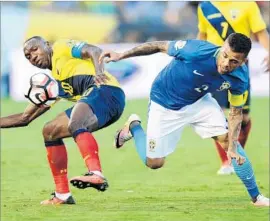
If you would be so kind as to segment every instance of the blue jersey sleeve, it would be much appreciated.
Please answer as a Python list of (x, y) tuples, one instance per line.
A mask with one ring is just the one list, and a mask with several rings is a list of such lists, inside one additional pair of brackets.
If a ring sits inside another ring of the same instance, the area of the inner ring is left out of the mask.
[(233, 80), (230, 90), (229, 88), (229, 100), (231, 105), (234, 106), (239, 107), (244, 105), (246, 101), (248, 94), (248, 86), (249, 88), (248, 80), (248, 76), (247, 67), (245, 66), (237, 70), (232, 73), (232, 76), (236, 76), (238, 77)]
[(230, 91), (232, 94), (239, 95), (243, 94), (248, 88), (249, 78), (248, 67), (245, 65), (243, 65), (238, 68), (231, 73), (230, 74), (233, 78), (233, 83), (230, 89)]
[(181, 40), (177, 41), (171, 41), (169, 44), (168, 54), (171, 56), (175, 57), (182, 60), (191, 60), (196, 57), (198, 57), (198, 52), (200, 47), (204, 44), (205, 44), (205, 41), (195, 40), (188, 40), (186, 41)]

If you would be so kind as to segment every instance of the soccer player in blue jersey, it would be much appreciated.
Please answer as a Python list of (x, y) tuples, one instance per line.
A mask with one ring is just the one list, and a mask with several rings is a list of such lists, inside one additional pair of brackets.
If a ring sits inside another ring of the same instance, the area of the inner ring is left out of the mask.
[[(269, 206), (269, 199), (263, 196), (259, 191), (251, 164), (245, 152), (238, 141), (238, 137), (242, 120), (242, 107), (247, 96), (248, 81), (247, 68), (245, 64), (248, 54), (251, 48), (251, 40), (243, 34), (235, 33), (229, 36), (222, 47), (216, 46), (208, 42), (199, 40), (149, 42), (122, 53), (118, 53), (111, 51), (103, 52), (100, 57), (100, 63), (104, 58), (106, 62), (116, 61), (135, 56), (148, 55), (160, 52), (166, 53), (175, 58), (158, 74), (151, 87), (148, 121), (146, 134), (141, 126), (139, 117), (135, 114), (131, 115), (123, 128), (117, 132), (115, 139), (115, 144), (117, 148), (123, 146), (125, 142), (129, 140), (133, 137), (135, 141), (136, 149), (141, 159), (145, 165), (153, 169), (157, 169), (163, 166), (166, 157), (174, 151), (179, 140), (182, 131), (185, 126), (190, 125), (194, 128), (195, 132), (203, 138), (212, 138), (219, 142), (226, 151), (229, 159), (233, 165), (235, 172), (244, 184), (255, 206)], [(230, 94), (229, 99), (231, 104), (230, 111), (227, 122), (222, 109), (211, 95), (210, 92), (229, 90)]]

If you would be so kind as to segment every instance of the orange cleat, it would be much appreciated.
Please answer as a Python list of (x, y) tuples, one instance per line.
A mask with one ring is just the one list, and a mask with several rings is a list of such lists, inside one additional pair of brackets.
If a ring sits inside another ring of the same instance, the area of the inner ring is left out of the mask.
[(103, 192), (104, 191), (109, 187), (108, 183), (106, 179), (91, 172), (89, 172), (82, 176), (78, 176), (71, 179), (70, 182), (72, 185), (80, 189), (83, 189), (91, 187)]
[(55, 193), (52, 193), (53, 197), (51, 199), (45, 200), (40, 203), (42, 205), (53, 205), (68, 204), (75, 204), (74, 198), (71, 196), (69, 196), (66, 200), (62, 200), (56, 197)]

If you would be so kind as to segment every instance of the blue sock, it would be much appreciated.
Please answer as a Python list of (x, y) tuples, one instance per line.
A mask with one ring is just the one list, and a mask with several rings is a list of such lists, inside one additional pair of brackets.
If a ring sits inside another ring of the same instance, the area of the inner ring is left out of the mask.
[(238, 153), (246, 159), (245, 163), (241, 165), (238, 165), (235, 159), (232, 160), (232, 164), (237, 175), (241, 180), (244, 184), (249, 194), (253, 199), (257, 197), (260, 194), (257, 186), (253, 170), (250, 162), (245, 153), (245, 152), (239, 143), (238, 144), (237, 149)]
[(138, 125), (136, 125), (130, 129), (131, 133), (133, 136), (135, 142), (136, 150), (139, 155), (140, 159), (142, 160), (145, 165), (146, 163), (146, 135), (143, 129), (139, 123)]

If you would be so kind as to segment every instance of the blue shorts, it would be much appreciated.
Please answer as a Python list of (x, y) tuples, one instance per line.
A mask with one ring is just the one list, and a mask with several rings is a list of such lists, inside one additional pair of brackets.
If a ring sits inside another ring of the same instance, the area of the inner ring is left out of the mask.
[[(122, 89), (121, 88), (105, 85), (103, 85), (99, 87), (93, 87), (92, 91), (87, 95), (86, 96), (82, 96), (80, 100), (77, 102), (83, 102), (89, 105), (93, 112), (96, 116), (98, 120), (98, 123), (99, 129), (106, 127), (112, 124), (118, 120), (122, 114), (124, 110), (125, 104), (125, 95)], [(65, 111), (68, 117), (70, 118), (70, 117), (73, 107), (71, 107)]]

